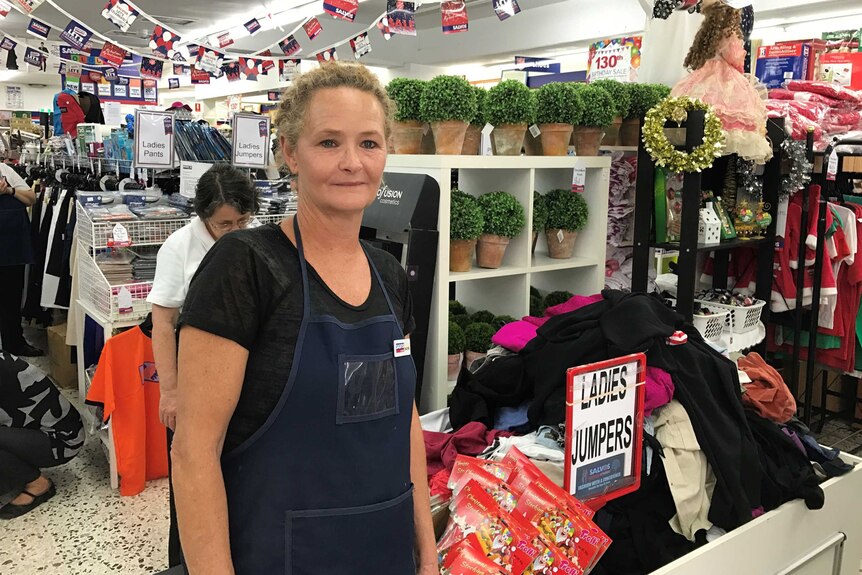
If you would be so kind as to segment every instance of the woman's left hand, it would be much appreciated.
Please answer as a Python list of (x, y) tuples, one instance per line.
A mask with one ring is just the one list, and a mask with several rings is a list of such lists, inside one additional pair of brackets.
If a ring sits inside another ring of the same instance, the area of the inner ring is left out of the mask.
[(440, 575), (438, 564), (434, 563), (432, 564), (420, 565), (417, 569), (417, 575)]

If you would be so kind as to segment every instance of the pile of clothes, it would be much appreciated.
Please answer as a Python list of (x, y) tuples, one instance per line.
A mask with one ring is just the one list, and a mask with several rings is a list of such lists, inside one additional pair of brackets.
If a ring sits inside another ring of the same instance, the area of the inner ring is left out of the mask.
[[(492, 339), (496, 346), (483, 363), (461, 371), (448, 408), (436, 431), (426, 431), (432, 489), (445, 494), (445, 473), (458, 452), (485, 457), (509, 445), (561, 469), (565, 439), (567, 368), (640, 352), (647, 358), (642, 476), (640, 490), (609, 502), (595, 516), (596, 523), (614, 542), (594, 571), (609, 574), (647, 573), (666, 565), (697, 547), (790, 500), (800, 498), (812, 509), (823, 507), (822, 479), (850, 471), (834, 450), (822, 449), (804, 426), (793, 418), (796, 406), (780, 375), (755, 353), (736, 364), (708, 345), (693, 327), (655, 295), (608, 290), (593, 296), (578, 296), (547, 310), (543, 318), (527, 317), (502, 327)], [(738, 369), (746, 372), (746, 388), (741, 387)]]
[(833, 136), (842, 136), (850, 132), (862, 129), (862, 93), (833, 83), (818, 81), (792, 80), (783, 88), (769, 90), (769, 98), (766, 103), (769, 117), (776, 118), (786, 118), (786, 129), (793, 140), (805, 140), (809, 129), (813, 130), (815, 143), (814, 147), (815, 151), (823, 151)]

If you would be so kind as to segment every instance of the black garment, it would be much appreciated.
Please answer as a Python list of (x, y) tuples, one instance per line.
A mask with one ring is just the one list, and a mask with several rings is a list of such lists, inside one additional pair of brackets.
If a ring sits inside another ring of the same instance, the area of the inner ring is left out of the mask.
[[(298, 251), (276, 223), (257, 228), (233, 232), (218, 241), (203, 259), (191, 283), (178, 327), (188, 325), (231, 340), (248, 349), (256, 349), (250, 356), (240, 397), (227, 431), (223, 451), (229, 452), (253, 434), (262, 426), (277, 404), (289, 375), (302, 317), (302, 287)], [(380, 249), (364, 245), (382, 277), (404, 333), (410, 333), (415, 327), (412, 316), (412, 304), (406, 274), (394, 257)], [(310, 279), (323, 288), (313, 291), (315, 307), (328, 310), (338, 321), (350, 323), (368, 315), (385, 315), (388, 308), (383, 292), (375, 281), (368, 299), (362, 306), (351, 306), (334, 295), (310, 266)]]
[(18, 70), (19, 68), (17, 61), (17, 54), (14, 48), (8, 51), (7, 55), (6, 68), (9, 70)]
[(22, 429), (0, 426), (0, 495), (12, 492), (20, 492), (25, 485), (37, 479), (41, 474), (40, 468), (48, 468), (64, 463), (56, 459), (47, 435), (37, 430), (31, 429)]
[(2, 194), (0, 198), (0, 247), (0, 266), (6, 266), (33, 263), (33, 252), (26, 206), (14, 197), (8, 194)]
[(495, 412), (501, 407), (513, 407), (521, 405), (531, 394), (530, 388), (525, 385), (524, 372), (524, 360), (519, 356), (499, 356), (486, 363), (474, 374), (465, 369), (460, 371), (457, 384), (452, 393), (450, 400), (450, 422), (456, 431), (471, 421), (481, 422), (489, 428), (493, 428)]
[(22, 318), (21, 309), (21, 304), (24, 285), (25, 265), (14, 265), (12, 266), (0, 266), (0, 349), (16, 350), (27, 344), (24, 338), (21, 323)]
[(168, 566), (173, 567), (182, 565), (183, 559), (178, 524), (175, 497), (172, 482), (172, 472), (171, 449), (174, 433), (170, 428), (166, 428), (166, 432), (168, 451), (169, 495), (169, 522), (170, 520), (168, 543)]
[(610, 502), (596, 514), (594, 519), (606, 534), (613, 539), (613, 543), (593, 571), (593, 575), (646, 575), (672, 562), (693, 550), (697, 546), (670, 528), (669, 521), (677, 512), (668, 484), (661, 455), (655, 451), (649, 476), (645, 474), (646, 468), (644, 463), (640, 490)]
[(34, 320), (46, 326), (50, 324), (50, 312), (41, 307), (41, 297), (48, 238), (51, 218), (53, 213), (52, 203), (44, 204), (45, 193), (50, 197), (51, 191), (42, 185), (37, 197), (37, 201), (31, 210), (30, 234), (34, 252), (34, 261), (29, 271), (26, 289), (26, 298), (23, 311), (23, 317), (28, 320)]
[[(53, 236), (49, 237), (47, 260), (47, 264), (45, 270), (46, 273), (56, 277), (62, 277), (63, 271), (63, 262), (65, 238), (68, 224), (70, 217), (70, 209), (74, 212), (74, 205), (75, 195), (73, 191), (69, 190), (65, 194), (59, 207), (59, 211)], [(50, 227), (50, 220), (48, 224)]]
[(820, 485), (820, 480), (817, 476), (810, 461), (781, 429), (779, 425), (761, 417), (754, 411), (746, 410), (746, 415), (751, 429), (757, 442), (760, 461), (763, 467), (762, 482), (762, 504), (765, 510), (769, 511), (793, 499), (802, 498), (809, 509), (821, 509), (824, 504), (824, 493)]
[(75, 242), (76, 211), (73, 203), (70, 208), (69, 220), (65, 228), (62, 240), (63, 242), (61, 258), (60, 280), (54, 304), (63, 308), (68, 308), (70, 304), (72, 284), (71, 265), (71, 253), (74, 240)]
[(79, 102), (85, 114), (84, 123), (91, 123), (104, 124), (105, 122), (104, 115), (101, 106), (100, 100), (97, 95), (84, 91), (78, 93)]

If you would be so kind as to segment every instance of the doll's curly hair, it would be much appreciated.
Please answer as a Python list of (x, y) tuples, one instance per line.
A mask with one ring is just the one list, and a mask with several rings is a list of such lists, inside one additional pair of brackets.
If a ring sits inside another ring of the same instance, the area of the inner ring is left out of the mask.
[(705, 18), (684, 61), (684, 66), (688, 69), (693, 71), (702, 67), (707, 61), (715, 56), (720, 42), (726, 38), (733, 36), (743, 39), (741, 27), (741, 12), (721, 2), (716, 3), (703, 9)]

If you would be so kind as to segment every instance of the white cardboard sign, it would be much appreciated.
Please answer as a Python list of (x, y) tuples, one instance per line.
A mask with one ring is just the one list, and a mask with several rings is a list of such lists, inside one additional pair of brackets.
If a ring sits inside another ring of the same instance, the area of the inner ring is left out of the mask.
[(232, 164), (239, 167), (258, 168), (264, 168), (268, 167), (270, 139), (270, 118), (266, 116), (239, 113), (233, 116)]
[(173, 167), (174, 131), (173, 127), (174, 117), (171, 112), (147, 111), (138, 109), (135, 113), (135, 151), (134, 166), (142, 168), (168, 169)]

